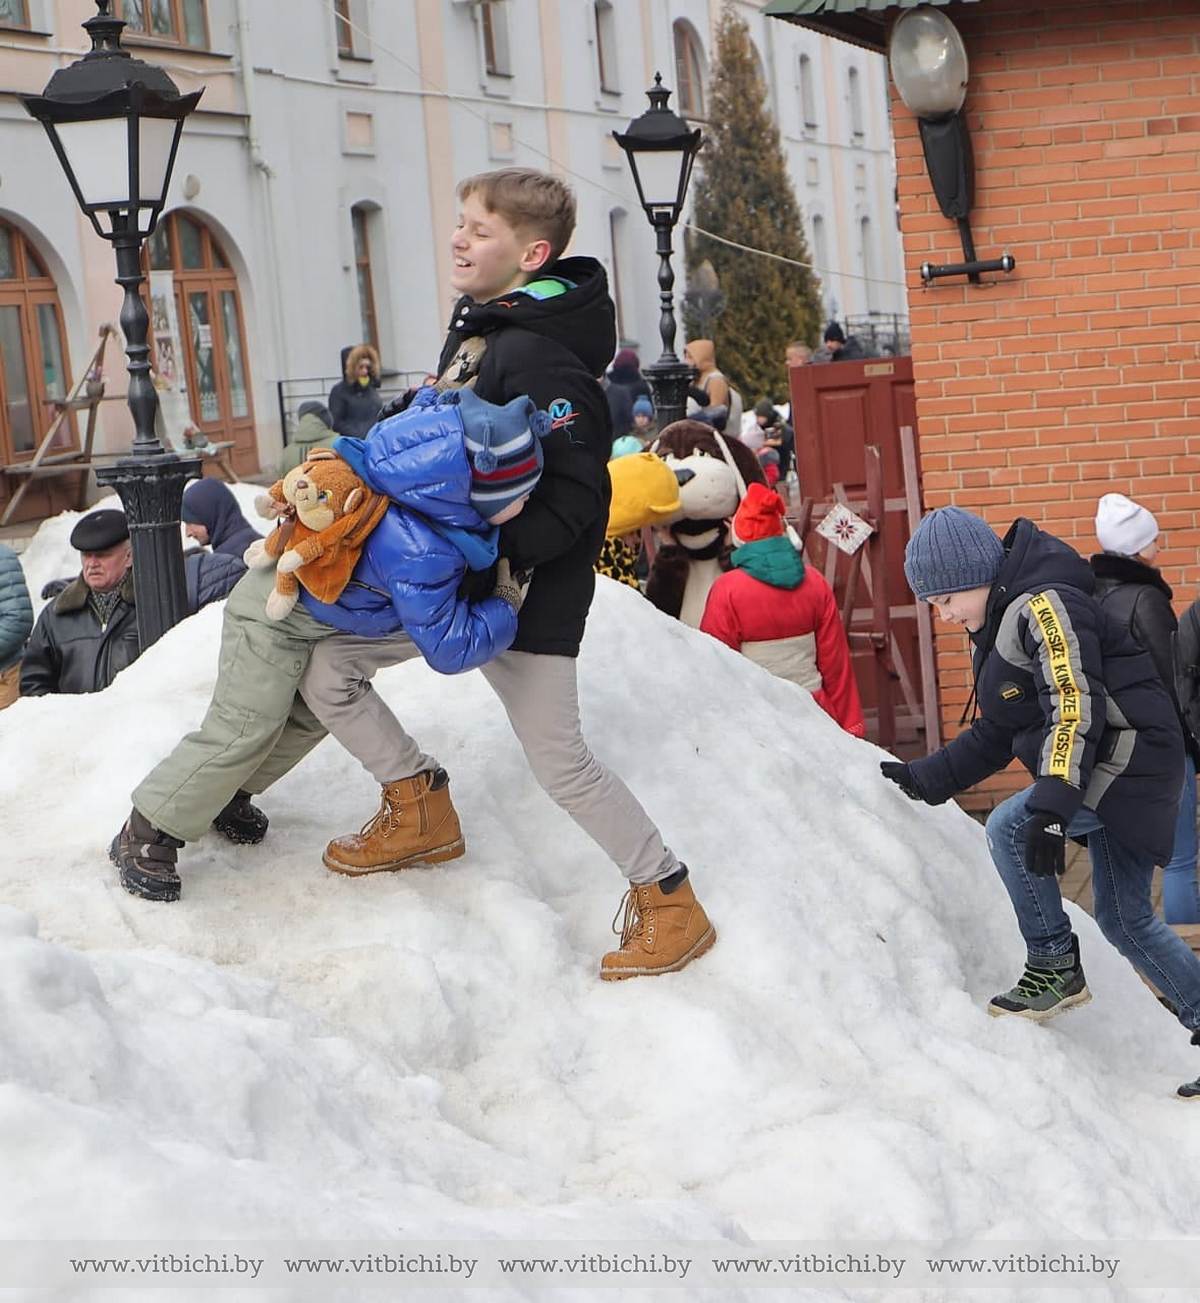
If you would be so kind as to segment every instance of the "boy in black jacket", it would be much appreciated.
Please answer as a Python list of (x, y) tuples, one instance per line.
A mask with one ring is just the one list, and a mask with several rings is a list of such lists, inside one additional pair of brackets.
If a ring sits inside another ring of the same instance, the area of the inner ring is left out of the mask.
[[(905, 574), (915, 595), (937, 607), (944, 621), (965, 625), (973, 642), (974, 683), (980, 714), (970, 728), (934, 754), (908, 764), (883, 762), (882, 772), (912, 799), (937, 805), (1003, 768), (1015, 755), (1034, 777), (1033, 785), (999, 804), (987, 820), (988, 847), (1013, 904), (1028, 953), (1024, 973), (1013, 989), (991, 998), (988, 1013), (1042, 1020), (1089, 1000), (1078, 944), (1063, 906), (1057, 877), (1065, 870), (1065, 838), (1086, 838), (1092, 863), (1096, 921), (1107, 939), (1168, 998), (1196, 1044), (1200, 1044), (1200, 958), (1154, 914), (1151, 895), (1154, 867), (1170, 855), (1183, 771), (1183, 746), (1178, 717), (1150, 659), (1095, 602), (1091, 569), (1070, 547), (1021, 518), (1001, 541), (983, 519), (954, 506), (926, 515), (906, 548)], [(1200, 1080), (1179, 1088), (1181, 1098), (1200, 1097)]]
[[(451, 241), (452, 283), (459, 294), (439, 364), (439, 389), (469, 386), (491, 403), (526, 394), (552, 417), (554, 431), (542, 441), (543, 476), (521, 514), (501, 527), (500, 552), (516, 575), (529, 576), (513, 647), (480, 670), (501, 699), (538, 782), (615, 861), (629, 881), (620, 946), (602, 959), (601, 977), (611, 979), (675, 971), (707, 951), (716, 937), (680, 863), (626, 785), (593, 757), (580, 732), (576, 660), (594, 590), (594, 567), (604, 540), (611, 490), (607, 470), (613, 435), (607, 401), (598, 379), (615, 350), (615, 313), (603, 269), (593, 258), (560, 258), (575, 226), (575, 198), (558, 177), (516, 168), (470, 177), (457, 188), (461, 212)], [(336, 635), (318, 645), (301, 688), (306, 703), (333, 735), (343, 741), (345, 721), (354, 718), (353, 737), (374, 736), (368, 752), (358, 745), (352, 750), (380, 782), (391, 757), (420, 750), (373, 690), (369, 678), (380, 667), (408, 657), (401, 639), (366, 640)], [(386, 787), (380, 812), (361, 832), (331, 842), (326, 858), (361, 873), (386, 870), (419, 854), (425, 832), (452, 809), (444, 785), (402, 808), (392, 808)]]

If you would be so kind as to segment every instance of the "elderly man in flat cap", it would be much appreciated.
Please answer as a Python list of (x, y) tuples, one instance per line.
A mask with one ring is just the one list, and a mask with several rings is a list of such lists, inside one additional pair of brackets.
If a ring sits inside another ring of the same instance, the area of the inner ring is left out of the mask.
[(87, 693), (102, 690), (140, 654), (135, 612), (131, 546), (126, 518), (122, 511), (101, 509), (83, 517), (71, 532), (70, 543), (81, 555), (81, 573), (40, 613), (21, 662), (20, 691), (22, 696)]

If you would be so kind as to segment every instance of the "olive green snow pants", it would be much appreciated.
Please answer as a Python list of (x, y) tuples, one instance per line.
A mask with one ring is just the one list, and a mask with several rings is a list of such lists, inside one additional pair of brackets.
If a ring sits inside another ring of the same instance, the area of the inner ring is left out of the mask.
[(297, 692), (314, 644), (337, 631), (312, 619), (300, 602), (281, 622), (267, 619), (264, 605), (274, 583), (274, 569), (250, 570), (231, 592), (225, 607), (218, 672), (212, 699), (199, 729), (183, 738), (173, 751), (151, 771), (133, 793), (133, 805), (155, 827), (185, 842), (197, 839), (238, 790), (261, 793), (303, 759), (327, 734)]

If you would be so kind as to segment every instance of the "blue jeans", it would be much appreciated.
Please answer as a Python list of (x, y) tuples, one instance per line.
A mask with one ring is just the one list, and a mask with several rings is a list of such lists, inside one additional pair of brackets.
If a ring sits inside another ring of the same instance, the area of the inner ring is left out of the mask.
[[(1087, 835), (1092, 866), (1095, 919), (1106, 939), (1177, 1008), (1180, 1022), (1191, 1031), (1200, 1027), (1200, 958), (1155, 914), (1152, 901), (1153, 860), (1118, 841), (1093, 811), (1082, 808), (1068, 826), (1068, 836)], [(1058, 878), (1030, 875), (1024, 864), (1025, 827), (1033, 819), (1026, 806), (1031, 788), (1006, 799), (991, 812), (986, 825), (989, 850), (1012, 902), (1030, 958), (1062, 955), (1070, 950), (1072, 930), (1063, 906)]]
[(1163, 886), (1163, 909), (1165, 921), (1170, 924), (1200, 924), (1200, 888), (1197, 881), (1197, 840), (1196, 825), (1197, 803), (1197, 777), (1195, 764), (1190, 754), (1185, 756), (1185, 779), (1175, 834), (1174, 848), (1170, 862), (1164, 867)]

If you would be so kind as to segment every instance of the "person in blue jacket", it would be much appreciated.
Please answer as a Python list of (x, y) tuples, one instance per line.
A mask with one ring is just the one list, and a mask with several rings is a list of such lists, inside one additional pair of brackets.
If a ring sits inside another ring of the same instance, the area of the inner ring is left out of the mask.
[[(497, 522), (519, 513), (542, 471), (540, 436), (549, 429), (549, 418), (523, 396), (499, 407), (468, 393), (440, 399), (430, 391), (421, 393), (407, 411), (378, 424), (365, 440), (338, 440), (339, 450), (378, 491), (395, 495), (394, 502), (369, 538), (342, 597), (334, 604), (301, 601), (284, 620), (268, 620), (265, 607), (275, 579), (272, 569), (250, 569), (226, 602), (219, 667), (212, 700), (198, 731), (187, 735), (133, 792), (133, 810), (109, 848), (125, 889), (146, 899), (172, 901), (181, 895), (176, 851), (212, 826), (234, 841), (256, 843), (267, 831), (267, 816), (249, 800), (294, 767), (327, 733), (297, 692), (314, 645), (341, 629), (376, 637), (408, 631), (413, 647), (444, 673), (471, 669), (506, 649), (515, 637), (521, 589), (497, 560)], [(459, 588), (470, 567), (489, 574), (495, 564), (497, 579), (477, 601), (460, 595)], [(422, 783), (446, 782), (443, 770), (422, 775)]]
[[(1004, 768), (1015, 756), (1035, 779), (1031, 786), (999, 803), (987, 820), (988, 848), (1010, 898), (1028, 951), (1024, 973), (1012, 989), (992, 997), (987, 1012), (1041, 1021), (1089, 1000), (1077, 939), (1063, 907), (1058, 878), (1065, 870), (1065, 839), (1086, 840), (1092, 865), (1096, 921), (1105, 937), (1168, 1001), (1195, 1044), (1200, 1044), (1200, 958), (1155, 914), (1151, 893), (1154, 868), (1170, 858), (1184, 767), (1184, 746), (1178, 715), (1150, 657), (1095, 599), (1093, 570), (1071, 547), (1021, 517), (1001, 540), (983, 519), (955, 506), (927, 514), (907, 544), (904, 573), (915, 595), (937, 607), (944, 621), (965, 626), (973, 643), (974, 696), (980, 713), (969, 728), (935, 753), (909, 763), (883, 762), (880, 770), (912, 799), (936, 805)], [(1179, 1088), (1181, 1098), (1200, 1097), (1199, 1080)]]

